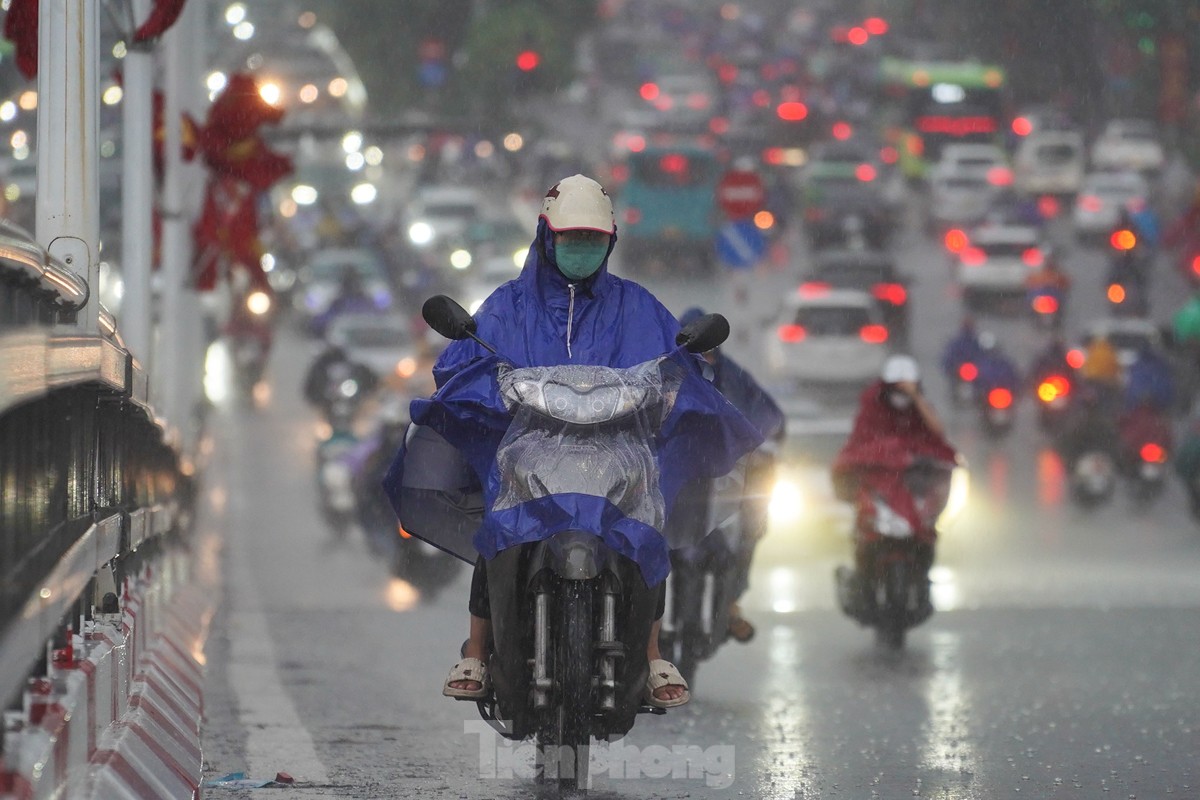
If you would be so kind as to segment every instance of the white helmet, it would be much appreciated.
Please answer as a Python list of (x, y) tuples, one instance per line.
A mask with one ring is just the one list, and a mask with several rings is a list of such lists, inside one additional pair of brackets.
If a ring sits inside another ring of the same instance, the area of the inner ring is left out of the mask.
[(892, 355), (885, 360), (881, 375), (882, 382), (890, 384), (904, 382), (917, 383), (920, 379), (920, 373), (918, 364), (915, 359), (907, 355)]
[(610, 234), (615, 234), (615, 218), (611, 200), (604, 188), (596, 181), (579, 173), (560, 181), (549, 190), (544, 198), (539, 217), (545, 219), (549, 228), (556, 232), (567, 230), (592, 230)]

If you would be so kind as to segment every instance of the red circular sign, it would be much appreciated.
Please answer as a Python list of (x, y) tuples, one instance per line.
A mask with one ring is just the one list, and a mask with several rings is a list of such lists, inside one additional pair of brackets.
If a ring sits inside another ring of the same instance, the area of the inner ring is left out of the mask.
[(716, 187), (716, 199), (723, 212), (732, 219), (747, 218), (762, 209), (765, 199), (765, 190), (761, 179), (756, 172), (746, 170), (731, 170), (725, 174)]

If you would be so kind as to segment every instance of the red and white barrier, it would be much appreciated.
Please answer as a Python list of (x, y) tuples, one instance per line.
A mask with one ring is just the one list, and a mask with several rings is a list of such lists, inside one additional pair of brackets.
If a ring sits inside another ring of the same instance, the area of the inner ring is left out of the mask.
[(200, 735), (202, 713), (203, 649), (215, 603), (213, 588), (188, 579), (190, 553), (182, 550), (168, 554), (124, 585), (121, 613), (97, 616), (68, 637), (68, 647), (52, 652), (47, 676), (30, 680), (21, 711), (5, 714), (3, 754), (0, 758), (0, 800), (40, 800), (44, 798), (95, 798), (99, 800), (159, 800), (197, 797), (202, 770)]

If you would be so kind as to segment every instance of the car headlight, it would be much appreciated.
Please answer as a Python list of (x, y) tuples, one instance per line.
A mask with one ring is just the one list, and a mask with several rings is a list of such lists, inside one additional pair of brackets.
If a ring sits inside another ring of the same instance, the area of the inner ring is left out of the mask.
[(414, 375), (416, 371), (417, 363), (415, 359), (411, 357), (405, 357), (398, 362), (396, 368), (396, 374), (402, 378), (408, 378)]
[(521, 248), (513, 252), (513, 263), (518, 268), (523, 268), (528, 252), (528, 248)]
[(470, 251), (463, 249), (457, 249), (450, 254), (450, 264), (456, 269), (462, 270), (470, 267), (473, 260)]
[(271, 308), (271, 298), (267, 293), (260, 290), (256, 290), (248, 295), (246, 299), (246, 308), (253, 314), (257, 316), (262, 316), (269, 312)]
[(419, 221), (412, 224), (408, 230), (408, 235), (412, 243), (419, 246), (425, 246), (432, 242), (434, 237), (434, 232), (432, 227), (427, 222)]

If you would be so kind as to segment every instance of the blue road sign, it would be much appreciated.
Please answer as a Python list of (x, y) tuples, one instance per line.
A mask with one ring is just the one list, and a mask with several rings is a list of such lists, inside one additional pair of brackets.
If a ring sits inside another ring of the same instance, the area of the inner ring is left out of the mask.
[(741, 220), (727, 223), (720, 228), (717, 235), (716, 248), (718, 257), (727, 267), (735, 269), (746, 269), (754, 266), (765, 256), (767, 242), (761, 230), (750, 220)]

